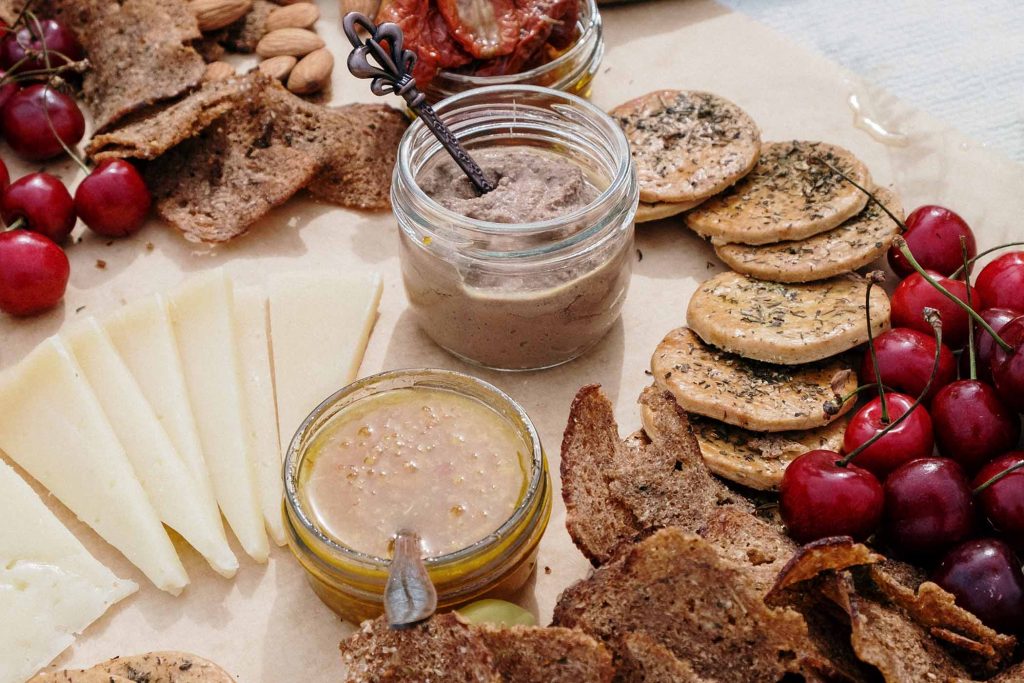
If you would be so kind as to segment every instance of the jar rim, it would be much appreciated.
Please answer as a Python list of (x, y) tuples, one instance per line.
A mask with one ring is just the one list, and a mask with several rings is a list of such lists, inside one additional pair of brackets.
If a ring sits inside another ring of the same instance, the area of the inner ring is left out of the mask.
[(528, 70), (514, 73), (494, 76), (479, 76), (445, 69), (440, 72), (444, 79), (468, 88), (477, 88), (508, 84), (540, 77), (578, 59), (585, 50), (595, 48), (588, 45), (593, 34), (601, 28), (602, 22), (596, 0), (581, 0), (580, 4), (587, 14), (580, 16), (584, 21), (584, 28), (571, 47), (551, 61)]
[[(407, 128), (400, 142), (394, 173), (397, 179), (403, 175), (409, 190), (417, 202), (425, 203), (439, 218), (452, 224), (458, 224), (465, 232), (491, 236), (510, 236), (543, 233), (583, 219), (598, 206), (607, 202), (622, 192), (622, 187), (631, 181), (633, 168), (629, 144), (624, 132), (608, 114), (587, 100), (563, 91), (533, 85), (494, 85), (470, 89), (442, 100), (434, 108), (440, 119), (443, 114), (457, 108), (464, 100), (486, 98), (487, 96), (520, 93), (553, 97), (580, 108), (592, 118), (607, 127), (611, 134), (612, 152), (617, 163), (614, 174), (608, 186), (589, 203), (566, 214), (548, 220), (522, 223), (503, 223), (470, 218), (448, 208), (437, 202), (423, 191), (412, 174), (410, 157), (413, 138), (426, 128), (421, 118)], [(599, 223), (575, 235), (576, 239), (591, 235)], [(398, 183), (392, 182), (392, 194)]]
[[(350, 561), (376, 569), (387, 570), (390, 560), (343, 545), (324, 533), (313, 523), (298, 494), (298, 476), (302, 461), (303, 450), (301, 446), (320, 418), (339, 402), (363, 389), (370, 389), (389, 380), (409, 379), (410, 384), (386, 389), (357, 399), (356, 403), (378, 393), (402, 388), (427, 387), (430, 383), (445, 380), (444, 388), (459, 390), (455, 382), (466, 383), (488, 395), (513, 413), (527, 435), (532, 457), (532, 473), (527, 487), (515, 509), (499, 527), (482, 538), (459, 550), (423, 559), (428, 568), (442, 567), (462, 562), (503, 542), (512, 531), (516, 530), (534, 507), (535, 500), (541, 492), (547, 476), (541, 442), (535, 426), (521, 405), (499, 388), (479, 378), (456, 371), (437, 368), (410, 368), (384, 371), (355, 381), (342, 388), (323, 401), (305, 418), (290, 442), (286, 452), (283, 467), (285, 500), (305, 530), (323, 546)], [(482, 398), (469, 394), (477, 400)]]

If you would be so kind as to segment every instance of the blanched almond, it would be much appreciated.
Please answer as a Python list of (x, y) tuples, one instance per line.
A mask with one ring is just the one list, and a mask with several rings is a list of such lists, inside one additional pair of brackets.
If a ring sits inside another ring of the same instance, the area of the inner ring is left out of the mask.
[(291, 92), (298, 94), (309, 94), (318, 92), (324, 88), (330, 80), (334, 62), (333, 56), (329, 50), (322, 48), (310, 53), (297, 63), (288, 78), (287, 87)]
[(283, 28), (268, 33), (257, 43), (256, 52), (260, 57), (266, 58), (283, 55), (288, 55), (300, 57), (324, 47), (325, 43), (322, 38), (310, 30), (298, 28)]
[(252, 9), (253, 0), (191, 0), (188, 6), (195, 16), (200, 30), (206, 32), (226, 27), (244, 16)]
[(342, 17), (351, 12), (359, 12), (366, 16), (372, 21), (376, 21), (376, 16), (380, 8), (381, 0), (339, 0)]
[(320, 16), (317, 6), (309, 2), (300, 2), (295, 4), (276, 8), (269, 13), (265, 23), (265, 30), (269, 32), (284, 28), (311, 28)]
[(280, 55), (264, 60), (258, 65), (258, 69), (263, 73), (280, 81), (286, 80), (298, 61), (296, 57), (289, 55)]
[(212, 82), (225, 80), (235, 75), (235, 69), (231, 64), (220, 61), (208, 63), (201, 79), (205, 82)]

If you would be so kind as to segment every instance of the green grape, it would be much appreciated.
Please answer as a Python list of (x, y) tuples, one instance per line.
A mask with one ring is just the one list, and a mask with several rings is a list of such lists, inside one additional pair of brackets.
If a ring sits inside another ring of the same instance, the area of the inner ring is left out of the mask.
[(532, 626), (538, 622), (532, 613), (513, 603), (507, 601), (494, 599), (484, 599), (469, 604), (457, 610), (459, 614), (472, 623), (477, 624), (489, 624), (503, 626), (523, 625)]

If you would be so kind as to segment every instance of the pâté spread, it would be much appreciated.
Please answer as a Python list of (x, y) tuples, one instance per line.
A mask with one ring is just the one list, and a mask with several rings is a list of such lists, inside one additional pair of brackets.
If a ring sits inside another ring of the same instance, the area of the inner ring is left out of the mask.
[(383, 558), (390, 557), (392, 537), (398, 530), (414, 530), (420, 535), (426, 558), (461, 550), (493, 532), (512, 515), (527, 485), (528, 446), (509, 422), (476, 399), (444, 390), (428, 388), (404, 388), (381, 393), (358, 402), (337, 414), (310, 446), (299, 475), (307, 508), (321, 532), (356, 551)]

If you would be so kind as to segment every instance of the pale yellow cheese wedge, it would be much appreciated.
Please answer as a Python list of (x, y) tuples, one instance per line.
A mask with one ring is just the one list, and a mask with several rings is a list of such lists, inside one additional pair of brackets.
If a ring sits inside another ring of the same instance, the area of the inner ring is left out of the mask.
[(178, 454), (141, 390), (104, 330), (94, 318), (88, 318), (62, 334), (65, 342), (76, 358), (125, 451), (138, 478), (161, 520), (176, 531), (206, 558), (215, 571), (227, 577), (233, 576), (238, 569), (238, 561), (227, 543), (218, 508), (208, 506), (188, 467)]
[(51, 338), (44, 341), (20, 363), (0, 377), (0, 449), (45, 487), (80, 519), (121, 552), (159, 588), (176, 595), (188, 584), (188, 577), (160, 520), (137, 478), (127, 457), (82, 370), (59, 339)]
[(216, 501), (189, 399), (180, 357), (170, 319), (166, 300), (160, 295), (154, 295), (122, 307), (105, 322), (106, 330), (121, 357), (131, 372), (180, 456), (188, 466), (203, 498), (203, 506), (219, 515)]
[(259, 502), (254, 465), (249, 446), (248, 421), (235, 333), (232, 285), (222, 270), (217, 269), (189, 278), (169, 298), (172, 324), (177, 342), (192, 408), (217, 501), (232, 530), (247, 554), (258, 562), (265, 562), (269, 554), (269, 546)]
[(360, 276), (303, 273), (276, 276), (270, 280), (269, 291), (271, 332), (280, 437), (283, 451), (307, 415), (326, 398), (356, 378), (376, 318), (383, 285), (377, 274)]
[(78, 540), (65, 528), (28, 485), (4, 462), (0, 461), (0, 544), (0, 683), (21, 683), (50, 662), (73, 642), (75, 637), (106, 612), (109, 607), (137, 590), (135, 582), (120, 579), (90, 555)]
[(242, 380), (249, 420), (250, 447), (256, 466), (256, 479), (263, 516), (270, 536), (279, 545), (284, 545), (287, 540), (284, 527), (282, 506), (283, 494), (282, 466), (268, 334), (267, 301), (265, 293), (258, 287), (236, 288), (234, 292), (234, 313), (242, 375)]

